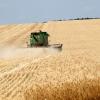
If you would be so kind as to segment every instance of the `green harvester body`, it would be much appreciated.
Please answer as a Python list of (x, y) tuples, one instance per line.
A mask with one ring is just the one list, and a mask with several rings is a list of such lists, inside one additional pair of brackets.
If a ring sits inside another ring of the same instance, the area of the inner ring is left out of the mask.
[(46, 32), (38, 31), (40, 32), (32, 32), (30, 36), (30, 47), (34, 47), (43, 46), (45, 47), (48, 46), (48, 38), (49, 34)]

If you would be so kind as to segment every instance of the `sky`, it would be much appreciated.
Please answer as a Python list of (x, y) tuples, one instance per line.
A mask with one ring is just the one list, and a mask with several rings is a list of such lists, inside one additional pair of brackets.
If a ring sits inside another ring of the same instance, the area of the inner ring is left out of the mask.
[(69, 19), (85, 17), (100, 17), (100, 0), (0, 0), (0, 24), (4, 24), (21, 23), (27, 23), (38, 22), (42, 22), (50, 20), (68, 19)]

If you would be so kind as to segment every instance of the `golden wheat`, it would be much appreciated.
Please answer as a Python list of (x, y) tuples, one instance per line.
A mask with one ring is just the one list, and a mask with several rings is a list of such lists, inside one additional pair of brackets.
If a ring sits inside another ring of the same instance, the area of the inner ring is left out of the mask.
[[(99, 48), (100, 42), (100, 20), (85, 20), (83, 21), (55, 21), (57, 22), (50, 21), (46, 23), (26, 24), (3, 25), (0, 26), (0, 100), (99, 100), (100, 98), (100, 46)], [(55, 50), (46, 48), (25, 48), (26, 46), (26, 42), (28, 41), (30, 33), (34, 31), (38, 31), (39, 30), (47, 31), (50, 35), (50, 44), (55, 43), (63, 43), (63, 48), (62, 52), (59, 52)]]

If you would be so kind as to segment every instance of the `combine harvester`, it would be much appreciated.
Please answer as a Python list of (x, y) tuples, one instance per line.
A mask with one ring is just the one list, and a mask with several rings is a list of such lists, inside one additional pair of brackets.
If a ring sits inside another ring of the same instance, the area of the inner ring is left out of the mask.
[(29, 48), (36, 47), (41, 47), (52, 48), (60, 50), (62, 50), (62, 46), (64, 45), (60, 44), (54, 44), (50, 45), (48, 44), (48, 40), (49, 34), (46, 32), (38, 31), (40, 32), (32, 32), (30, 36), (30, 41), (31, 42), (27, 43), (27, 47), (31, 47)]

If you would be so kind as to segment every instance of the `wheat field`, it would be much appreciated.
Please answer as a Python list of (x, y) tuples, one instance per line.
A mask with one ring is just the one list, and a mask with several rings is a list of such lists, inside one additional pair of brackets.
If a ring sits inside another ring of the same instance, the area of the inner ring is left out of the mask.
[[(84, 20), (63, 21), (49, 21), (46, 23), (38, 23), (22, 24), (0, 25), (0, 100), (100, 100), (100, 19), (95, 19), (97, 20)], [(50, 44), (57, 43), (61, 43), (63, 44), (63, 48), (61, 52), (58, 51), (50, 48), (28, 48), (26, 47), (26, 43), (29, 39), (29, 37), (30, 33), (36, 31), (40, 31), (38, 30), (46, 31), (50, 34), (49, 41)]]

